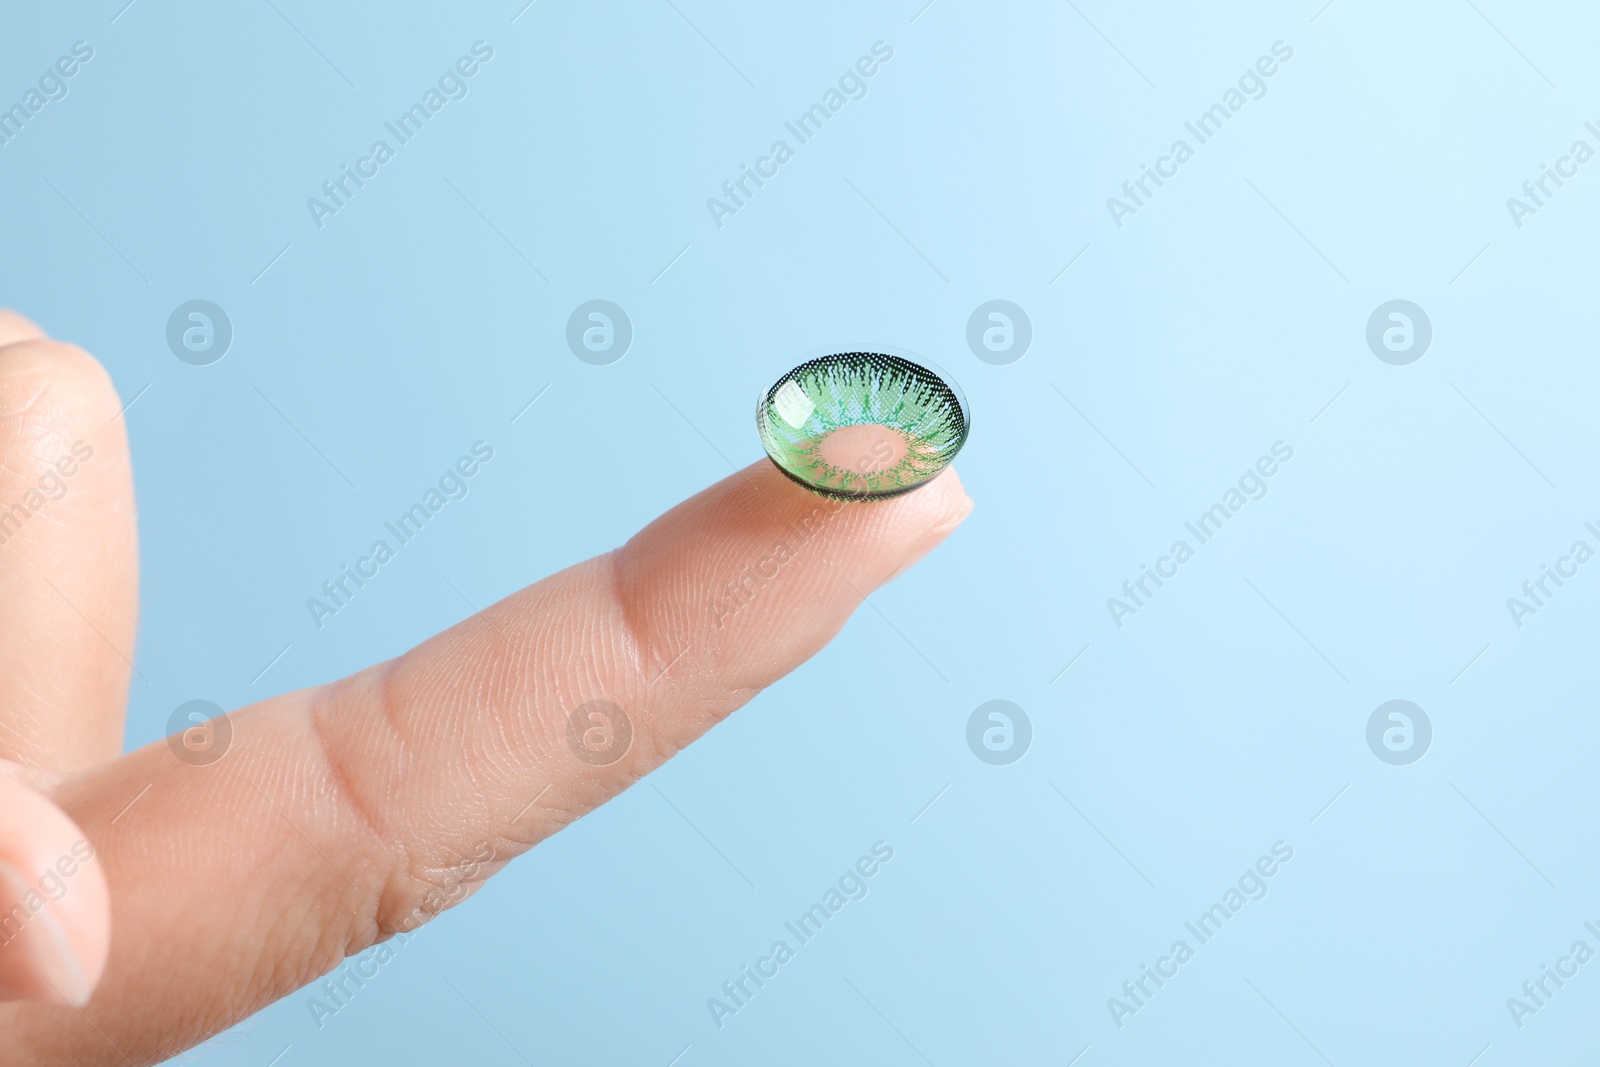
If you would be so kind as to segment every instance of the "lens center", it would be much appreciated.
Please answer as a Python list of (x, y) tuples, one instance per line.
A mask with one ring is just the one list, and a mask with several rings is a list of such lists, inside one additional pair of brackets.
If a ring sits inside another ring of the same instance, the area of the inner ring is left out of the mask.
[(880, 424), (864, 423), (834, 429), (821, 437), (816, 446), (816, 455), (831, 467), (861, 475), (869, 475), (892, 469), (904, 459), (910, 448), (905, 437), (900, 431)]

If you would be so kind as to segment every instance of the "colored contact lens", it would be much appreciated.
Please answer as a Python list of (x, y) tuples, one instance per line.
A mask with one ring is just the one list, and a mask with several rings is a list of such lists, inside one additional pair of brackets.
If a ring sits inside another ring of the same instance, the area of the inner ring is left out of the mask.
[(801, 363), (763, 393), (757, 408), (757, 426), (764, 448), (778, 469), (797, 483), (824, 495), (846, 499), (873, 499), (906, 492), (930, 480), (950, 463), (969, 435), (970, 417), (964, 398), (953, 382), (925, 364), (880, 349), (823, 354)]

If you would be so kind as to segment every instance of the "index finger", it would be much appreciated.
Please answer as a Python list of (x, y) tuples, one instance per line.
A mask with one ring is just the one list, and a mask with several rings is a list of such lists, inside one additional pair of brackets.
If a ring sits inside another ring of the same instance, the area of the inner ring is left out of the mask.
[[(183, 764), (161, 743), (68, 783), (58, 799), (94, 840), (113, 891), (113, 948), (106, 975), (86, 1017), (129, 1057), (166, 1054), (208, 1035), (330, 970), (343, 959), (463, 898), (472, 882), (633, 783), (825, 645), (867, 594), (937, 545), (972, 507), (952, 469), (909, 495), (849, 505), (801, 490), (764, 461), (716, 484), (657, 519), (625, 546), (531, 585), (392, 661), (325, 688), (278, 697), (230, 716), (234, 747), (222, 761), (201, 771)], [(42, 1041), (39, 1019), (56, 1009), (32, 1006), (0, 1030)], [(90, 1027), (81, 1027), (81, 1055), (109, 1051)], [(135, 816), (111, 821), (148, 784)]]

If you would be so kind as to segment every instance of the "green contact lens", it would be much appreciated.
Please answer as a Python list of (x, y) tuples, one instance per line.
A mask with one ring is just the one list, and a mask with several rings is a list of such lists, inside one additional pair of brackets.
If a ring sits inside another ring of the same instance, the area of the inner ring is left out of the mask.
[(757, 426), (765, 450), (779, 470), (794, 481), (821, 494), (842, 499), (872, 499), (904, 493), (930, 480), (949, 464), (966, 440), (971, 420), (965, 400), (953, 382), (935, 370), (904, 355), (882, 350), (826, 353), (801, 363), (764, 392), (757, 406)]

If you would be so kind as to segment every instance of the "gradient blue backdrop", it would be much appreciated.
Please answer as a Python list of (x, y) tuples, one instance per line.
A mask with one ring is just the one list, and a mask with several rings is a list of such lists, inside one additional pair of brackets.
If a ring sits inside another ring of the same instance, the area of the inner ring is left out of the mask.
[[(1519, 1029), (1505, 1003), (1600, 918), (1600, 867), (1593, 855), (1597, 567), (1587, 567), (1519, 630), (1505, 601), (1599, 519), (1592, 312), (1600, 163), (1587, 165), (1519, 228), (1504, 203), (1597, 120), (1593, 15), (1579, 5), (1477, 0), (1169, 4), (645, 0), (357, 4), (78, 1), (8, 6), (0, 39), (0, 105), (10, 105), (80, 39), (95, 56), (0, 152), (0, 299), (100, 355), (127, 400), (141, 514), (144, 599), (128, 744), (158, 739), (177, 705), (200, 697), (231, 708), (385, 659), (538, 577), (619, 544), (650, 517), (758, 455), (753, 397), (799, 355), (824, 345), (884, 343), (919, 351), (954, 374), (972, 401), (976, 428), (958, 464), (978, 510), (936, 554), (875, 596), (825, 651), (637, 787), (519, 860), (475, 899), (420, 931), (334, 1018), (315, 1019), (305, 990), (196, 1051), (207, 1063), (762, 1064), (1538, 1064), (1573, 1061), (1592, 1039), (1600, 966), (1592, 964)], [(478, 439), (496, 459), (347, 609), (317, 629), (304, 603)], [(719, 1030), (705, 1003), (880, 838), (895, 858), (793, 963)], [(480, 39), (495, 58), (321, 230), (305, 204)], [(1294, 458), (1120, 630), (1105, 603), (1279, 440)], [(1295, 851), (1268, 886), (1120, 1029), (1106, 1005), (1278, 840)], [(720, 230), (705, 205), (879, 40), (894, 58)], [(1105, 201), (1159, 156), (1279, 40), (1294, 56), (1138, 213), (1115, 225)], [(195, 297), (224, 307), (236, 333), (226, 359), (196, 368), (167, 349), (167, 317)], [(636, 336), (620, 363), (587, 365), (564, 342), (571, 310), (596, 297), (624, 307)], [(991, 298), (1015, 301), (1032, 321), (1032, 347), (1009, 366), (981, 362), (965, 342), (968, 314)], [(1393, 767), (1368, 750), (1367, 716), (1395, 697), (1425, 708), (1435, 733), (1424, 759)], [(1425, 308), (1435, 336), (1421, 361), (1394, 367), (1367, 348), (1368, 315), (1397, 297)], [(1009, 767), (981, 763), (965, 742), (974, 707), (1012, 699), (1033, 722), (1031, 750)]]

